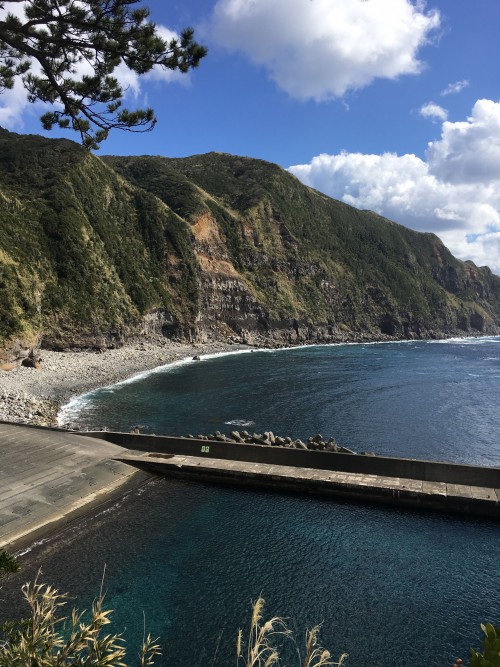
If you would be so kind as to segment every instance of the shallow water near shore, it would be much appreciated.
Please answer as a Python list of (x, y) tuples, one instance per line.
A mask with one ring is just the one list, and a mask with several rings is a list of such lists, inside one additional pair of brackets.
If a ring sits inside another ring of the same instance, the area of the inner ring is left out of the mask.
[[(261, 593), (266, 597), (268, 615), (284, 614), (302, 642), (305, 628), (324, 621), (321, 635), (324, 643), (335, 655), (347, 650), (351, 667), (409, 667), (415, 665), (450, 667), (457, 657), (467, 658), (469, 646), (479, 646), (481, 621), (499, 622), (500, 529), (497, 523), (365, 505), (159, 479), (115, 507), (37, 549), (24, 562), (24, 571), (8, 587), (18, 589), (18, 583), (34, 577), (39, 566), (43, 569), (42, 580), (56, 584), (86, 609), (99, 589), (105, 563), (106, 605), (115, 610), (113, 629), (124, 632), (130, 646), (137, 646), (143, 635), (143, 611), (147, 629), (161, 637), (164, 654), (158, 664), (165, 667), (186, 664), (196, 667), (210, 666), (222, 631), (217, 665), (233, 665), (237, 629), (248, 627), (250, 604)], [(6, 608), (15, 604), (8, 596)]]
[[(165, 650), (159, 665), (210, 666), (222, 631), (217, 665), (233, 664), (237, 628), (247, 626), (250, 601), (262, 593), (267, 600), (269, 615), (286, 615), (301, 641), (305, 627), (323, 621), (322, 640), (334, 655), (349, 652), (349, 667), (409, 667), (414, 664), (449, 667), (457, 657), (467, 658), (469, 646), (479, 646), (481, 621), (500, 622), (500, 523), (352, 503), (158, 479), (114, 507), (28, 554), (21, 581), (43, 566), (43, 579), (62, 587), (86, 607), (99, 588), (104, 564), (108, 606), (115, 609), (115, 626), (134, 644), (142, 638), (144, 609), (147, 629), (160, 636)], [(126, 430), (138, 422), (157, 432), (180, 434), (244, 428), (303, 438), (319, 431), (354, 449), (403, 456), (500, 465), (500, 341), (499, 337), (474, 340), (303, 348), (295, 350), (234, 355), (178, 365), (137, 380), (84, 396), (73, 416), (83, 424)]]

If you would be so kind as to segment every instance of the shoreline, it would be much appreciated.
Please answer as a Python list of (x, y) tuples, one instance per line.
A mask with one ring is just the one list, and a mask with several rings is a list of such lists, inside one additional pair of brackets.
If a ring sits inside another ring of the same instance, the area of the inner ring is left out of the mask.
[(42, 360), (41, 369), (20, 366), (10, 371), (0, 371), (0, 421), (39, 426), (69, 427), (61, 424), (58, 419), (61, 409), (75, 399), (91, 391), (123, 382), (132, 381), (136, 377), (177, 362), (188, 361), (197, 356), (215, 356), (247, 351), (283, 351), (305, 347), (421, 342), (435, 343), (474, 340), (492, 337), (488, 335), (459, 337), (451, 334), (448, 338), (432, 339), (406, 339), (348, 340), (328, 343), (322, 342), (276, 347), (238, 344), (224, 341), (205, 343), (183, 343), (166, 339), (136, 341), (115, 349), (61, 352), (50, 350), (41, 350)]
[(41, 369), (20, 366), (12, 370), (0, 372), (0, 421), (46, 426), (58, 426), (57, 416), (62, 406), (78, 396), (99, 388), (127, 380), (141, 373), (151, 371), (156, 368), (196, 356), (229, 352), (238, 349), (251, 349), (247, 346), (218, 342), (203, 344), (178, 343), (166, 339), (158, 343), (149, 341), (132, 343), (117, 349), (108, 349), (102, 352), (90, 351), (59, 352), (48, 350), (41, 350)]
[[(150, 372), (156, 368), (202, 355), (223, 355), (255, 350), (280, 351), (294, 349), (299, 346), (276, 348), (259, 348), (222, 342), (196, 345), (166, 341), (161, 343), (139, 342), (114, 350), (107, 350), (102, 353), (90, 352), (56, 352), (46, 350), (42, 352), (43, 359), (42, 370), (20, 367), (13, 371), (0, 373), (0, 420), (35, 425), (48, 422), (55, 423), (55, 417), (63, 404), (96, 388), (129, 380), (136, 376)], [(76, 513), (71, 512), (59, 522), (38, 527), (37, 531), (31, 532), (15, 543), (17, 548), (25, 546), (33, 547), (40, 538), (44, 539), (60, 532), (68, 522), (78, 524), (82, 518), (93, 515), (102, 505), (127, 495), (128, 482), (104, 492), (97, 502), (83, 503)], [(482, 336), (414, 341), (392, 340), (328, 343), (316, 343), (311, 346), (320, 346), (412, 342), (443, 343), (473, 343), (479, 339), (492, 336)], [(4, 406), (10, 402), (4, 398), (15, 393), (20, 399), (13, 401), (17, 411), (13, 419), (12, 413), (6, 415)], [(39, 414), (30, 413), (33, 400), (40, 404)], [(52, 408), (52, 416), (43, 410), (43, 400)]]

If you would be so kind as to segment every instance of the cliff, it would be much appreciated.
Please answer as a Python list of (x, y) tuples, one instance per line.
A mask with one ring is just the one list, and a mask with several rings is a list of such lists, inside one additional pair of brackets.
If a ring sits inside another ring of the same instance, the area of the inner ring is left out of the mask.
[(435, 235), (414, 232), (368, 211), (360, 211), (310, 189), (278, 166), (258, 160), (214, 153), (176, 160), (158, 157), (94, 157), (72, 142), (0, 132), (0, 345), (5, 359), (23, 355), (28, 347), (41, 343), (54, 348), (118, 346), (135, 335), (165, 336), (202, 341), (228, 337), (240, 341), (267, 344), (385, 338), (418, 338), (500, 332), (500, 280), (489, 269), (455, 259)]

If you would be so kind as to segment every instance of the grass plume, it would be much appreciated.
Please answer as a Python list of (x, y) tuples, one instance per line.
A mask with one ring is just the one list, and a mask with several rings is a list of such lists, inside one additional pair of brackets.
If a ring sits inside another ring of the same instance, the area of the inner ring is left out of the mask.
[[(265, 601), (261, 596), (253, 604), (252, 613), (248, 636), (245, 641), (242, 629), (238, 630), (236, 645), (237, 667), (271, 667), (280, 663), (281, 653), (281, 647), (277, 645), (277, 639), (282, 638), (293, 639), (292, 631), (288, 628), (285, 618), (278, 616), (273, 617), (266, 621), (263, 614)], [(332, 660), (330, 652), (322, 647), (319, 642), (320, 625), (317, 625), (306, 633), (306, 644), (304, 661), (300, 657), (300, 651), (296, 650), (299, 657), (299, 667), (341, 667), (348, 655), (343, 653), (337, 662)]]
[[(23, 595), (30, 608), (30, 616), (22, 621), (10, 623), (4, 627), (4, 638), (0, 645), (0, 667), (24, 667), (28, 665), (35, 667), (88, 667), (127, 667), (125, 645), (123, 638), (120, 634), (105, 634), (104, 629), (110, 622), (111, 611), (103, 608), (104, 598), (102, 592), (92, 605), (89, 619), (85, 621), (85, 613), (74, 609), (68, 616), (60, 615), (67, 602), (67, 596), (58, 592), (54, 587), (39, 583), (37, 578), (34, 582), (25, 584), (22, 589)], [(160, 653), (160, 646), (148, 635), (143, 641), (139, 655), (139, 667), (152, 667), (155, 656)]]

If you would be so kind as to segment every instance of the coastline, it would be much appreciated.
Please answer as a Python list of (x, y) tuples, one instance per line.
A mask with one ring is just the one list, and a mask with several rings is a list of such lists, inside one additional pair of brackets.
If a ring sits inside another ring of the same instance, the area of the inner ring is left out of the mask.
[(42, 359), (41, 368), (37, 369), (21, 366), (9, 371), (0, 371), (0, 421), (46, 426), (56, 426), (58, 413), (61, 407), (75, 397), (98, 388), (114, 384), (155, 368), (195, 356), (228, 352), (238, 349), (248, 349), (248, 346), (231, 344), (224, 342), (214, 342), (206, 344), (191, 344), (174, 342), (166, 339), (159, 342), (143, 341), (132, 343), (118, 349), (107, 349), (103, 352), (89, 351), (58, 352), (49, 350), (42, 350), (41, 355)]
[[(207, 344), (190, 344), (173, 342), (166, 339), (160, 342), (136, 342), (123, 347), (99, 353), (91, 351), (77, 352), (58, 352), (43, 350), (42, 370), (20, 367), (13, 371), (0, 373), (0, 420), (36, 425), (54, 423), (59, 409), (72, 399), (96, 388), (128, 380), (163, 366), (184, 360), (189, 360), (198, 355), (222, 355), (257, 349), (266, 349), (220, 342)], [(82, 516), (92, 516), (100, 505), (112, 499), (118, 499), (127, 493), (128, 483), (102, 489), (97, 502), (95, 498), (86, 498), (78, 508), (72, 508), (55, 523), (37, 526), (37, 530), (26, 535), (16, 544), (16, 548), (35, 544), (36, 540), (57, 532), (73, 519), (77, 524)], [(332, 343), (316, 343), (311, 346), (415, 342), (399, 340), (380, 340), (376, 341), (355, 341)], [(483, 337), (454, 337), (417, 342), (427, 342), (431, 343), (467, 341), (473, 342)], [(38, 414), (33, 413), (33, 400), (39, 404)], [(44, 412), (44, 400), (52, 412)], [(15, 405), (15, 412), (9, 412), (9, 404)], [(19, 399), (11, 401), (5, 398), (14, 395)], [(266, 348), (270, 351), (276, 351), (281, 348)], [(298, 346), (291, 346), (280, 350), (292, 349)]]
[(131, 380), (137, 376), (171, 364), (198, 356), (223, 355), (240, 351), (276, 351), (304, 347), (417, 342), (430, 342), (434, 343), (473, 340), (490, 335), (459, 337), (452, 334), (448, 337), (424, 339), (395, 339), (383, 336), (379, 338), (341, 340), (334, 342), (310, 342), (286, 346), (254, 345), (240, 344), (227, 341), (213, 341), (209, 343), (185, 343), (164, 339), (135, 341), (116, 349), (75, 351), (65, 351), (41, 350), (42, 361), (40, 369), (20, 366), (9, 371), (0, 370), (0, 421), (39, 426), (59, 426), (58, 417), (61, 408), (77, 397), (96, 389)]

